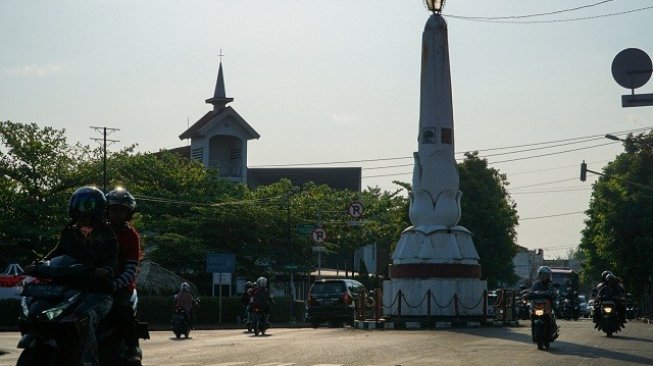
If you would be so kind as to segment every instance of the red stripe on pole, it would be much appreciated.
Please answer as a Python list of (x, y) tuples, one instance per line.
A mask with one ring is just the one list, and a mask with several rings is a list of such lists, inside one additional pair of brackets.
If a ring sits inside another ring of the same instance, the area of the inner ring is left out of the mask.
[(414, 264), (399, 264), (390, 266), (390, 277), (393, 278), (472, 278), (479, 279), (481, 275), (481, 265), (461, 264), (448, 264), (416, 263)]

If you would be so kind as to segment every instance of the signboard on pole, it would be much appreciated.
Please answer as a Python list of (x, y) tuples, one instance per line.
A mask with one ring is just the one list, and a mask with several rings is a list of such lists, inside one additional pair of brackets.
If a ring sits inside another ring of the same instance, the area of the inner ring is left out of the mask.
[(235, 273), (235, 253), (208, 253), (206, 257), (206, 272), (211, 273)]
[(296, 230), (298, 234), (302, 235), (306, 235), (306, 236), (310, 235), (313, 231), (315, 227), (315, 225), (313, 224), (299, 224), (296, 226)]
[(351, 203), (348, 208), (348, 212), (350, 216), (354, 218), (358, 218), (362, 216), (363, 215), (364, 207), (362, 203), (357, 201)]
[(319, 244), (323, 243), (325, 241), (327, 237), (326, 231), (322, 228), (318, 227), (313, 230), (313, 231), (311, 235), (314, 242), (318, 243)]
[(213, 281), (215, 285), (231, 285), (232, 281), (232, 273), (213, 273)]

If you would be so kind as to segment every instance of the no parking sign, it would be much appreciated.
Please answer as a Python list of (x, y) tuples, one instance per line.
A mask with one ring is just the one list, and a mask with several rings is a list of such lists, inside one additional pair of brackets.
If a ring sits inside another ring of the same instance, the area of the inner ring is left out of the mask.
[(326, 231), (322, 228), (318, 227), (313, 230), (313, 231), (311, 235), (314, 242), (318, 243), (319, 244), (323, 243), (325, 241), (327, 237)]

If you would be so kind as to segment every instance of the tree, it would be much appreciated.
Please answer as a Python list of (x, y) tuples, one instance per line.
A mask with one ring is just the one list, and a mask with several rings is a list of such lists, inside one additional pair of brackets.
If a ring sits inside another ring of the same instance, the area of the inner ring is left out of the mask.
[(5, 121), (0, 123), (0, 202), (2, 202), (2, 217), (0, 221), (0, 242), (9, 243), (14, 249), (18, 243), (34, 253), (27, 255), (23, 252), (22, 260), (32, 260), (47, 253), (53, 245), (61, 229), (67, 220), (67, 201), (75, 187), (71, 184), (81, 161), (89, 159), (90, 149), (84, 146), (68, 144), (64, 136), (64, 130), (56, 130), (49, 127), (41, 128), (35, 124), (24, 124)]
[(518, 223), (518, 216), (515, 203), (508, 194), (506, 187), (508, 183), (506, 176), (493, 168), (489, 168), (486, 159), (480, 159), (477, 152), (465, 153), (465, 160), (458, 166), (460, 177), (460, 190), (464, 193), (461, 200), (462, 214), (460, 224), (470, 230), (473, 234), (473, 239), (480, 258), (483, 276), (487, 281), (490, 288), (496, 287), (499, 283), (514, 284), (517, 278), (514, 272), (513, 259), (517, 252), (515, 227)]
[(586, 220), (580, 247), (586, 259), (583, 268), (583, 277), (589, 281), (596, 281), (603, 270), (610, 270), (623, 279), (625, 285), (629, 291), (637, 295), (643, 294), (650, 280), (653, 266), (653, 163), (653, 133), (635, 135), (629, 135), (624, 143), (625, 151), (603, 169), (603, 174), (594, 185)]

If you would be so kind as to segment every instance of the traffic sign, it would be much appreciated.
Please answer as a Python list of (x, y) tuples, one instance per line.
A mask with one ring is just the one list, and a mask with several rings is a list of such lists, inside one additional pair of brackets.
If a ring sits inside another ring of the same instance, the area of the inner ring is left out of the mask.
[(206, 271), (209, 273), (235, 273), (235, 253), (208, 253), (206, 256)]
[(313, 230), (312, 234), (312, 238), (314, 242), (319, 243), (317, 244), (322, 243), (326, 240), (327, 236), (326, 232), (323, 228), (319, 227), (318, 227)]
[(356, 202), (353, 202), (349, 205), (348, 210), (349, 215), (353, 217), (354, 218), (358, 218), (362, 216), (364, 209), (363, 204), (360, 202), (354, 201)]
[(326, 252), (327, 250), (328, 249), (324, 246), (320, 245), (316, 246), (313, 246), (312, 249), (313, 252)]
[(313, 224), (299, 224), (296, 226), (296, 230), (298, 234), (303, 235), (308, 235), (312, 233), (315, 227), (315, 225)]
[(232, 273), (213, 273), (213, 283), (215, 284), (230, 285), (232, 282)]

